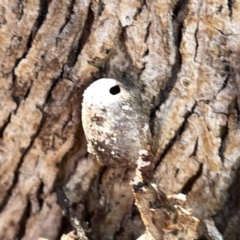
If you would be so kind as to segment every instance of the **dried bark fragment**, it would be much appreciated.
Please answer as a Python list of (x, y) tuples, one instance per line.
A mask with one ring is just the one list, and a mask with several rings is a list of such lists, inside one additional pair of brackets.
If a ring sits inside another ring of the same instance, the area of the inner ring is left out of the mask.
[(136, 202), (141, 214), (142, 219), (146, 228), (146, 233), (137, 239), (196, 239), (198, 236), (197, 229), (199, 222), (198, 218), (193, 217), (191, 213), (180, 206), (186, 201), (186, 200), (184, 195), (180, 194), (178, 195), (166, 196), (161, 190), (157, 189), (156, 185), (151, 182), (152, 181), (154, 166), (153, 164), (154, 158), (149, 151), (145, 150), (139, 152), (140, 157), (137, 162), (138, 166), (136, 170), (136, 175), (132, 183), (133, 190)]

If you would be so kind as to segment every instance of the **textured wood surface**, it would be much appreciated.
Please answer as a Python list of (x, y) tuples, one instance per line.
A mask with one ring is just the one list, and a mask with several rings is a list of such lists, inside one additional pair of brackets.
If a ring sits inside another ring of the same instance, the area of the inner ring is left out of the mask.
[(72, 230), (69, 221), (64, 217), (56, 195), (56, 185), (64, 186), (65, 192), (89, 238), (98, 239), (136, 239), (144, 235), (146, 222), (142, 221), (130, 183), (135, 175), (135, 168), (113, 168), (102, 165), (93, 157), (87, 154), (86, 142), (81, 123), (81, 107), (83, 91), (94, 81), (101, 78), (113, 78), (121, 82), (129, 83), (141, 96), (143, 109), (149, 122), (152, 136), (151, 150), (154, 156), (151, 183), (167, 196), (181, 193), (186, 195), (186, 200), (182, 208), (186, 210), (191, 209), (191, 216), (200, 221), (198, 236), (204, 236), (208, 239), (238, 239), (239, 213), (239, 173), (240, 151), (239, 109), (240, 73), (239, 67), (240, 37), (240, 1), (221, 0), (164, 0), (150, 1), (68, 0), (64, 1), (54, 0), (1, 0), (0, 5), (0, 192), (0, 239), (58, 239)]

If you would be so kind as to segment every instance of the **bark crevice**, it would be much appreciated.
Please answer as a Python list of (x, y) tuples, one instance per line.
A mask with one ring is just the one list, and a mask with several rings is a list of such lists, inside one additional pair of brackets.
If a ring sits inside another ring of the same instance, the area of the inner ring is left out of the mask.
[(43, 115), (37, 130), (33, 136), (32, 135), (31, 140), (27, 148), (23, 150), (20, 150), (23, 152), (19, 160), (15, 169), (14, 170), (14, 176), (12, 181), (11, 184), (6, 191), (6, 192), (0, 205), (0, 212), (2, 212), (6, 205), (7, 205), (13, 191), (17, 184), (18, 184), (19, 180), (20, 171), (19, 171), (24, 161), (25, 157), (31, 149), (34, 143), (34, 142), (39, 135), (46, 120), (46, 119)]
[(68, 13), (66, 15), (65, 21), (64, 23), (59, 30), (59, 34), (61, 34), (64, 29), (68, 24), (71, 20), (71, 17), (73, 13), (74, 15), (74, 10), (73, 10), (76, 0), (71, 0), (71, 1), (68, 7)]
[(179, 126), (178, 130), (175, 131), (175, 134), (173, 138), (171, 139), (170, 140), (162, 152), (157, 162), (156, 161), (155, 169), (157, 169), (162, 161), (172, 148), (176, 142), (176, 141), (180, 139), (182, 134), (186, 128), (187, 124), (188, 124), (188, 120), (194, 112), (194, 110), (197, 105), (196, 101), (191, 110), (192, 111), (187, 111), (184, 117), (184, 119), (180, 126)]
[(235, 0), (228, 0), (227, 3), (229, 11), (229, 16), (231, 20), (232, 17), (232, 11), (233, 5), (235, 2)]
[(31, 203), (29, 199), (27, 199), (27, 203), (23, 213), (19, 222), (19, 232), (15, 235), (19, 236), (19, 239), (22, 239), (25, 235), (26, 230), (27, 222), (31, 214)]
[[(27, 41), (26, 48), (21, 57), (17, 59), (14, 66), (12, 70), (12, 90), (13, 88), (12, 94), (12, 98), (16, 104), (17, 106), (15, 110), (16, 113), (19, 106), (22, 98), (15, 94), (16, 86), (17, 83), (16, 82), (17, 77), (15, 73), (15, 68), (16, 70), (22, 60), (25, 59), (32, 46), (32, 44), (38, 31), (44, 22), (48, 13), (48, 7), (51, 0), (40, 0), (39, 5), (39, 9), (38, 16), (36, 19), (35, 23), (34, 23), (31, 31)], [(27, 92), (24, 97), (24, 99), (26, 99), (28, 95)], [(31, 85), (27, 91), (29, 93), (31, 87)], [(29, 80), (32, 81), (32, 80), (33, 79)]]
[(199, 168), (195, 175), (194, 175), (188, 179), (188, 180), (185, 184), (180, 192), (186, 195), (191, 191), (193, 187), (197, 180), (201, 177), (203, 170), (203, 163), (200, 163), (199, 166)]
[(0, 139), (2, 139), (4, 134), (4, 132), (6, 128), (11, 121), (11, 119), (12, 113), (10, 113), (8, 117), (6, 122), (0, 127)]
[(91, 31), (94, 21), (94, 14), (91, 8), (91, 4), (90, 4), (88, 9), (88, 13), (80, 36), (77, 42), (76, 46), (73, 47), (70, 51), (68, 56), (67, 65), (69, 68), (74, 67), (82, 50), (87, 42), (88, 42)]

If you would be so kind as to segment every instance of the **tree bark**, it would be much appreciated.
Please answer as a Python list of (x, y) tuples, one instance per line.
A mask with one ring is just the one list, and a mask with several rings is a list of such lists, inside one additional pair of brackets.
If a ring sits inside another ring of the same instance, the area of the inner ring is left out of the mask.
[[(0, 9), (0, 172), (0, 239), (73, 239), (75, 234), (82, 239), (239, 239), (240, 205), (239, 189), (240, 181), (239, 167), (240, 159), (240, 97), (240, 72), (239, 68), (240, 50), (239, 26), (240, 2), (228, 0), (158, 0), (154, 1), (126, 0), (65, 0), (0, 0)], [(141, 94), (141, 104), (148, 119), (151, 132), (150, 146), (144, 146), (134, 167), (112, 167), (97, 160), (96, 156), (87, 153), (87, 144), (82, 125), (81, 105), (84, 91), (89, 85), (100, 78), (113, 78)]]

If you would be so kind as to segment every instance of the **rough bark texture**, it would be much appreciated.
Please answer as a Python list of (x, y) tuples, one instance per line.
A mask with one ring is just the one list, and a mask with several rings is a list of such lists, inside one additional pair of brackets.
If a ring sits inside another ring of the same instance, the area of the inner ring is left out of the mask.
[[(158, 0), (154, 1), (126, 0), (64, 0), (0, 0), (0, 187), (0, 239), (6, 240), (19, 239), (74, 239), (74, 233), (68, 234), (75, 228), (79, 239), (230, 239), (239, 239), (240, 205), (239, 189), (240, 185), (240, 127), (240, 72), (239, 68), (240, 50), (240, 0)], [(152, 144), (143, 148), (146, 152), (140, 155), (137, 167), (111, 167), (100, 162), (92, 155), (87, 155), (87, 145), (81, 122), (81, 107), (83, 92), (90, 84), (100, 78), (113, 78), (139, 92), (144, 113), (148, 117), (152, 136)], [(57, 188), (64, 189), (58, 195)], [(143, 158), (150, 155), (150, 159)]]

